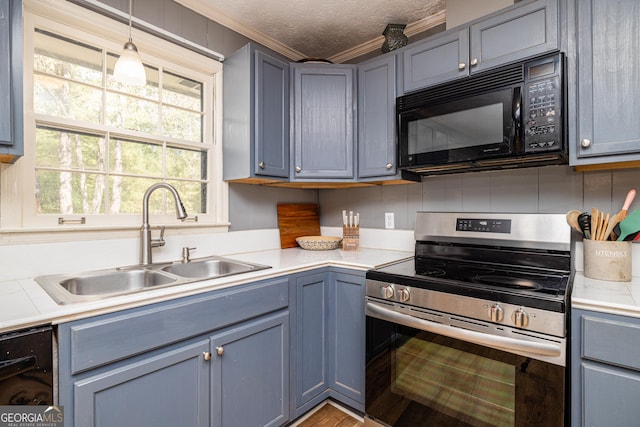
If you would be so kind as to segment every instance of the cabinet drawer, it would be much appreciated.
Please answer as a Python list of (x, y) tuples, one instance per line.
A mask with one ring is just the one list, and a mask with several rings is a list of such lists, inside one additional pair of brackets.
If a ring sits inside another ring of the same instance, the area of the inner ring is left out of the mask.
[(637, 345), (640, 341), (640, 325), (633, 324), (615, 320), (608, 320), (587, 316), (582, 317), (582, 331), (583, 337), (582, 354), (583, 358), (599, 361), (624, 367), (640, 371), (640, 346)]
[(288, 280), (284, 278), (226, 290), (136, 309), (61, 326), (60, 345), (70, 345), (71, 363), (71, 373), (74, 374), (119, 360), (236, 323), (288, 306)]

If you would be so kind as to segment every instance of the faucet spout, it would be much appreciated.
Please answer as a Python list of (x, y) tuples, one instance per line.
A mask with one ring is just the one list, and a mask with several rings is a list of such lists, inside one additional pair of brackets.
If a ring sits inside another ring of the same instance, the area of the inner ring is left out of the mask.
[(184, 219), (188, 216), (186, 210), (176, 189), (168, 183), (161, 182), (152, 185), (147, 189), (143, 197), (142, 225), (140, 235), (140, 264), (147, 265), (152, 263), (152, 248), (165, 245), (162, 236), (157, 240), (152, 239), (151, 234), (151, 228), (149, 222), (149, 199), (152, 193), (159, 188), (163, 188), (169, 191), (172, 195), (174, 199), (177, 219)]

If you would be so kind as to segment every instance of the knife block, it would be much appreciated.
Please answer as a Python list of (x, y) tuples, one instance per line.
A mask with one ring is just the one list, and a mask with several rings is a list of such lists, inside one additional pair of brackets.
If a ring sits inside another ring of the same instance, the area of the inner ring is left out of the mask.
[(344, 251), (357, 251), (359, 248), (359, 226), (343, 226), (343, 243), (342, 241)]

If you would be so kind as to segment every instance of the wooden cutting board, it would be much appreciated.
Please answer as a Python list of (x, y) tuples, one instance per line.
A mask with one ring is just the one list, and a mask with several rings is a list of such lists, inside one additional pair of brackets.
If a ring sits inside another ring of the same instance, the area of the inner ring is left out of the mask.
[(319, 212), (317, 204), (278, 204), (277, 207), (279, 234), (280, 233), (281, 248), (289, 248), (298, 247), (295, 238), (303, 236), (320, 236), (320, 231)]

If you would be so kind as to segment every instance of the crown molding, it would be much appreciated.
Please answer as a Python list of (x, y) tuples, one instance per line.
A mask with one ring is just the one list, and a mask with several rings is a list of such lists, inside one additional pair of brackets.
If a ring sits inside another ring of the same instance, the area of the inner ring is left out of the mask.
[[(308, 56), (266, 35), (231, 18), (221, 11), (209, 5), (197, 0), (174, 0), (178, 3), (218, 23), (294, 61), (306, 58)], [(341, 63), (368, 53), (380, 48), (384, 40), (382, 35), (371, 40), (332, 56), (328, 59), (335, 63)], [(441, 11), (421, 20), (407, 25), (404, 32), (409, 37), (427, 30), (441, 24), (445, 24), (446, 18), (445, 11)]]
[[(383, 35), (371, 40), (327, 58), (335, 63), (342, 63), (354, 58), (364, 55), (378, 49), (380, 49), (384, 41)], [(428, 30), (438, 25), (446, 23), (446, 15), (445, 11), (441, 11), (421, 20), (407, 25), (403, 33), (409, 37), (410, 37)]]

